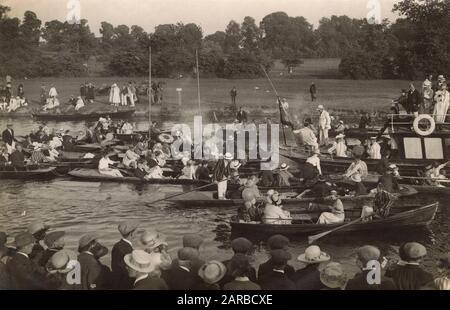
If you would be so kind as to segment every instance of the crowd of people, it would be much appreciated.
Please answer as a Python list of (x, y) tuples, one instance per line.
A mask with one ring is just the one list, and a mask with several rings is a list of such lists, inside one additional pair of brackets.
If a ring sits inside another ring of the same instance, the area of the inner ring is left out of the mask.
[(15, 111), (21, 107), (25, 107), (28, 106), (28, 101), (25, 95), (23, 84), (20, 84), (17, 89), (15, 96), (12, 90), (12, 83), (7, 81), (6, 86), (0, 84), (0, 111), (11, 112)]
[[(289, 239), (282, 235), (273, 235), (266, 242), (268, 259), (256, 269), (252, 264), (256, 246), (248, 239), (242, 237), (231, 240), (232, 257), (223, 261), (216, 260), (204, 261), (201, 253), (204, 240), (198, 235), (194, 234), (184, 236), (176, 257), (171, 257), (165, 236), (157, 231), (140, 229), (140, 222), (130, 220), (119, 223), (118, 228), (121, 237), (110, 250), (101, 243), (101, 238), (98, 234), (89, 232), (83, 235), (78, 242), (78, 254), (67, 248), (65, 240), (67, 233), (62, 230), (52, 230), (42, 222), (32, 222), (25, 231), (16, 234), (10, 247), (7, 234), (0, 231), (0, 289), (27, 290), (227, 290), (414, 290), (422, 289), (439, 290), (450, 290), (450, 253), (443, 254), (438, 263), (439, 276), (434, 276), (424, 269), (422, 262), (427, 255), (427, 250), (422, 244), (415, 242), (408, 242), (399, 246), (399, 260), (390, 262), (386, 265), (379, 249), (371, 244), (356, 248), (356, 265), (361, 270), (353, 276), (347, 273), (340, 263), (332, 261), (331, 255), (323, 251), (316, 245), (309, 246), (296, 258), (305, 267), (297, 270), (289, 263), (292, 259)], [(378, 262), (382, 269), (379, 283), (369, 283), (367, 273), (377, 271), (374, 262)], [(100, 260), (111, 252), (111, 266), (104, 265)]]

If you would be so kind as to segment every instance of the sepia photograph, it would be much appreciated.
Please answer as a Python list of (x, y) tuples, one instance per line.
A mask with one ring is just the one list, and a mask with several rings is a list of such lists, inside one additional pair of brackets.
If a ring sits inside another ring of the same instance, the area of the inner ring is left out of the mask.
[[(447, 80), (450, 76), (450, 0), (0, 0), (0, 269), (0, 291), (166, 291), (143, 296), (175, 306), (190, 305), (206, 308), (222, 305), (270, 305), (299, 304), (301, 291), (355, 291), (450, 291), (450, 94)], [(281, 297), (276, 291), (290, 291), (293, 296)], [(381, 298), (380, 293), (370, 292), (367, 298)]]

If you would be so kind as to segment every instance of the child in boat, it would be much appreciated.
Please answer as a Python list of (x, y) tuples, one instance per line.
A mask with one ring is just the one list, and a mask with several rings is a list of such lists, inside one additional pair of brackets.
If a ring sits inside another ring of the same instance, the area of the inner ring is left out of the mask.
[(330, 196), (329, 198), (334, 203), (330, 207), (331, 212), (325, 212), (321, 213), (317, 223), (320, 224), (336, 224), (343, 223), (345, 219), (345, 215), (344, 208), (342, 201), (338, 198), (337, 193), (337, 191), (333, 190), (330, 192)]

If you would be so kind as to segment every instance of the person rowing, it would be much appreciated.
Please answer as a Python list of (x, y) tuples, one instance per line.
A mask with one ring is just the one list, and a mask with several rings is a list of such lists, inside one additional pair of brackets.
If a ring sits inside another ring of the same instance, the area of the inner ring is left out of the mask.
[(108, 151), (104, 151), (98, 165), (98, 170), (100, 174), (106, 175), (114, 177), (123, 177), (122, 173), (117, 169), (111, 168), (110, 165), (118, 164), (120, 162), (112, 161), (109, 157), (109, 153)]
[(360, 175), (362, 179), (366, 178), (368, 174), (368, 170), (367, 165), (364, 161), (361, 160), (362, 153), (361, 155), (360, 152), (355, 152), (354, 150), (354, 155), (355, 159), (346, 171), (344, 175), (345, 178), (350, 178), (351, 176), (355, 174), (359, 174)]

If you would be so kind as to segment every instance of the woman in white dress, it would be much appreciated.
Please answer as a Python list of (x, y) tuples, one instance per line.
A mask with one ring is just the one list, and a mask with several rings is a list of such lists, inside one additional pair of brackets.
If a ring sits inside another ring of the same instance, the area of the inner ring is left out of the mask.
[(104, 153), (104, 154), (100, 160), (98, 166), (98, 170), (100, 174), (107, 175), (115, 177), (123, 177), (123, 176), (119, 170), (117, 169), (110, 168), (110, 166), (118, 162), (116, 162), (111, 160), (109, 157), (108, 153)]
[(119, 106), (121, 103), (121, 91), (117, 84), (115, 83), (111, 86), (110, 90), (110, 94), (109, 99), (110, 104), (114, 105), (115, 106)]
[(345, 215), (344, 208), (342, 201), (337, 197), (337, 192), (335, 191), (331, 191), (331, 195), (330, 198), (333, 202), (333, 206), (330, 206), (330, 211), (332, 212), (323, 212), (320, 216), (317, 223), (320, 224), (334, 224), (343, 223), (345, 219)]
[(267, 202), (265, 206), (263, 218), (262, 219), (264, 224), (292, 224), (292, 218), (289, 211), (282, 210), (282, 201), (278, 192), (271, 190), (269, 190), (267, 194)]
[(447, 90), (447, 84), (443, 83), (441, 86), (440, 90), (437, 91), (434, 98), (436, 103), (434, 109), (433, 113), (437, 124), (441, 124), (445, 122), (446, 117), (448, 109), (449, 109), (450, 101), (450, 94)]

